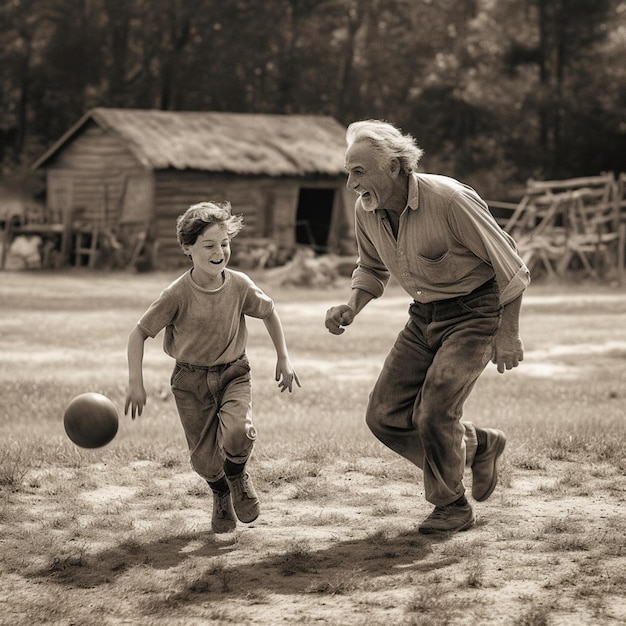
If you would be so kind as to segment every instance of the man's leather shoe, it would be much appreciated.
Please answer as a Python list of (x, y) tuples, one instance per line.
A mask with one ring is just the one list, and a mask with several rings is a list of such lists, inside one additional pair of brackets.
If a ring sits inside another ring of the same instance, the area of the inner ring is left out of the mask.
[(486, 500), (493, 492), (496, 486), (498, 478), (498, 472), (497, 463), (498, 459), (504, 450), (506, 442), (506, 436), (502, 431), (494, 429), (482, 429), (486, 434), (487, 439), (485, 449), (481, 454), (477, 454), (472, 465), (473, 480), (472, 485), (472, 495), (475, 500), (480, 502)]
[(452, 504), (444, 506), (437, 506), (429, 516), (420, 525), (418, 531), (423, 534), (447, 533), (463, 531), (472, 527), (475, 523), (475, 519), (472, 508), (469, 503), (464, 505)]

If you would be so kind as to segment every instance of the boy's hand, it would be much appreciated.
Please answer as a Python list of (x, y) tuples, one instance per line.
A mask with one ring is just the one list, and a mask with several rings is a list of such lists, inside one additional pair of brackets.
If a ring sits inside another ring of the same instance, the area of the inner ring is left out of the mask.
[(129, 408), (131, 408), (131, 416), (133, 420), (137, 416), (141, 416), (142, 412), (147, 400), (147, 395), (143, 385), (134, 386), (130, 385), (128, 389), (125, 404), (124, 414), (128, 415)]
[(277, 364), (276, 369), (275, 378), (282, 393), (286, 390), (292, 393), (292, 388), (294, 381), (299, 388), (301, 385), (298, 376), (293, 367), (288, 359), (284, 360), (280, 359)]

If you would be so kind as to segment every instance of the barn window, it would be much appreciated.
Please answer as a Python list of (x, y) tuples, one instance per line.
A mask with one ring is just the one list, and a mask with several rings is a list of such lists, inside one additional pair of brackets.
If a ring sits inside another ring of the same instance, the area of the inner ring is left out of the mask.
[(299, 194), (296, 218), (296, 244), (311, 245), (318, 252), (326, 252), (331, 222), (335, 190), (324, 188), (301, 188)]

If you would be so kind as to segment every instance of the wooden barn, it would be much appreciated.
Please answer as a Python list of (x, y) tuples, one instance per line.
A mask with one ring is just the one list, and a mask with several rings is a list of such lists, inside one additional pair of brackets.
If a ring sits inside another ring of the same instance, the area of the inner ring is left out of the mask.
[(175, 219), (191, 205), (204, 200), (229, 200), (235, 213), (243, 213), (246, 227), (238, 237), (238, 247), (254, 253), (261, 263), (286, 261), (298, 245), (311, 246), (318, 252), (353, 254), (353, 194), (345, 188), (344, 158), (346, 129), (331, 117), (307, 115), (282, 115), (96, 108), (89, 111), (32, 165), (46, 172), (46, 222), (66, 224), (69, 232), (62, 246), (65, 262), (96, 267), (105, 261), (129, 268), (148, 255), (151, 267), (160, 269), (176, 267), (187, 262), (175, 239)]

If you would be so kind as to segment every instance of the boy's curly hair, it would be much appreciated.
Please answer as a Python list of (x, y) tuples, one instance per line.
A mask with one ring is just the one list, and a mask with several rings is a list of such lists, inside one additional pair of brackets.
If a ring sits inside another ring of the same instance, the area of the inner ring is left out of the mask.
[(228, 237), (233, 238), (243, 229), (243, 215), (232, 215), (230, 201), (207, 201), (192, 205), (181, 215), (177, 219), (177, 240), (181, 246), (194, 244), (198, 238), (207, 227), (216, 224), (226, 226)]

